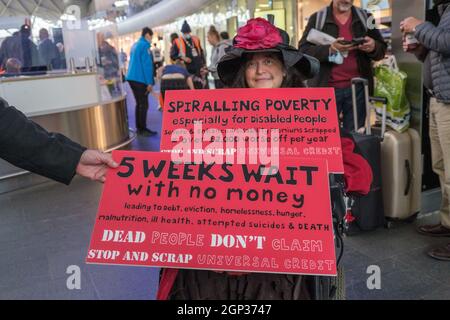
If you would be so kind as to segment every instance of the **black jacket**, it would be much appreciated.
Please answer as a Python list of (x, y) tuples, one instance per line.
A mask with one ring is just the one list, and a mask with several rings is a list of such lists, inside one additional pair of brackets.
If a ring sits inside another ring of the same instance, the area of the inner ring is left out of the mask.
[[(369, 80), (369, 88), (371, 95), (373, 92), (373, 69), (371, 63), (372, 60), (377, 61), (383, 59), (386, 53), (387, 45), (378, 29), (366, 30), (358, 15), (355, 11), (356, 9), (352, 6), (352, 30), (353, 38), (368, 36), (375, 40), (375, 50), (371, 53), (366, 53), (358, 50), (357, 55), (358, 65), (360, 76)], [(309, 86), (314, 87), (327, 87), (333, 65), (333, 63), (328, 62), (329, 52), (330, 45), (316, 45), (309, 43), (306, 39), (310, 30), (315, 28), (317, 13), (314, 13), (310, 18), (299, 44), (299, 50), (316, 58), (321, 62), (321, 69), (318, 76), (308, 81)], [(334, 20), (332, 9), (332, 4), (327, 8), (327, 15), (323, 29), (321, 31), (338, 39), (339, 33), (339, 29)]]
[(14, 165), (21, 168), (44, 176), (62, 183), (69, 184), (76, 172), (76, 168), (82, 154), (86, 149), (61, 134), (49, 133), (37, 124), (30, 120), (22, 113), (13, 107), (8, 106), (7, 102), (0, 98), (0, 157)]
[(42, 61), (41, 61), (37, 47), (31, 40), (24, 36), (19, 34), (17, 35), (8, 37), (1, 43), (0, 50), (0, 67), (5, 67), (6, 62), (10, 58), (14, 58), (18, 59), (21, 63), (23, 67), (28, 68), (34, 66), (38, 66), (42, 65)]

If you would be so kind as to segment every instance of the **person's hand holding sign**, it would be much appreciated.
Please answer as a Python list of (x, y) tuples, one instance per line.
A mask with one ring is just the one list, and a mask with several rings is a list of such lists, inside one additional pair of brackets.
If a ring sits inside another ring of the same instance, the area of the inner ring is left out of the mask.
[(76, 173), (82, 176), (90, 179), (96, 181), (104, 183), (106, 180), (106, 175), (108, 168), (117, 168), (118, 164), (114, 161), (111, 155), (97, 150), (86, 150), (82, 155), (76, 169)]

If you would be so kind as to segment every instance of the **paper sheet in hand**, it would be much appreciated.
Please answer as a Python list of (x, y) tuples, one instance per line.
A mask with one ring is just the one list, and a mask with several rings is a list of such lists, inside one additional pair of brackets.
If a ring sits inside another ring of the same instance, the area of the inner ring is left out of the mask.
[(307, 37), (307, 41), (316, 45), (329, 45), (336, 41), (336, 38), (333, 37), (325, 33), (313, 28), (309, 32)]

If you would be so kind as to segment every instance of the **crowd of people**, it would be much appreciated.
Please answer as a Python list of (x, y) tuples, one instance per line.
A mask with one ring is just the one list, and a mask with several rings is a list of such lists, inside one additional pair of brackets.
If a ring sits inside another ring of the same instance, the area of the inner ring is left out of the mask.
[(143, 136), (152, 136), (158, 133), (146, 127), (146, 121), (148, 109), (148, 95), (153, 92), (154, 80), (160, 81), (160, 90), (159, 103), (161, 109), (164, 104), (164, 95), (166, 90), (181, 89), (209, 89), (208, 76), (210, 72), (214, 80), (215, 88), (223, 88), (224, 86), (218, 75), (217, 68), (218, 62), (225, 54), (225, 50), (232, 45), (227, 32), (218, 32), (215, 27), (211, 26), (207, 34), (207, 39), (212, 48), (211, 62), (207, 64), (205, 52), (198, 37), (192, 34), (191, 26), (185, 20), (181, 28), (181, 37), (176, 32), (170, 35), (170, 64), (164, 64), (164, 54), (155, 42), (152, 46), (153, 32), (150, 28), (143, 28), (140, 38), (131, 48), (128, 70), (125, 80), (129, 83), (136, 101), (135, 115), (137, 132)]
[[(368, 26), (369, 13), (353, 5), (353, 0), (333, 0), (329, 7), (325, 8), (311, 16), (297, 48), (291, 47), (284, 31), (278, 29), (279, 35), (271, 38), (277, 40), (269, 43), (262, 38), (268, 34), (256, 31), (252, 36), (245, 35), (243, 30), (277, 30), (267, 21), (260, 18), (250, 20), (241, 28), (231, 42), (226, 35), (222, 38), (214, 26), (207, 32), (207, 40), (213, 47), (210, 63), (206, 68), (206, 59), (198, 38), (192, 35), (189, 25), (184, 21), (180, 35), (171, 34), (171, 59), (178, 62), (165, 73), (182, 73), (185, 78), (191, 77), (194, 81), (188, 88), (208, 88), (199, 80), (210, 71), (216, 88), (270, 88), (293, 87), (334, 87), (336, 96), (337, 112), (344, 128), (350, 130), (356, 130), (365, 125), (366, 112), (364, 87), (356, 87), (358, 123), (356, 129), (353, 113), (351, 79), (356, 78), (368, 78), (370, 94), (374, 92), (374, 78), (373, 63), (386, 57), (387, 45), (378, 29)], [(430, 130), (434, 171), (440, 176), (442, 192), (441, 222), (435, 225), (420, 226), (417, 231), (428, 236), (450, 236), (450, 207), (449, 203), (450, 189), (450, 113), (450, 84), (448, 54), (450, 15), (449, 0), (435, 0), (435, 6), (439, 13), (439, 19), (434, 23), (421, 21), (412, 17), (405, 19), (399, 27), (404, 35), (404, 42), (412, 33), (420, 44), (411, 51), (405, 44), (405, 51), (416, 53), (425, 63), (429, 90), (432, 97), (430, 112)], [(221, 273), (198, 270), (165, 270), (161, 279), (163, 291), (159, 297), (163, 299), (308, 299), (308, 293), (297, 288), (304, 288), (305, 279), (299, 276)], [(312, 28), (335, 38), (332, 44), (317, 44), (309, 41), (308, 36)], [(436, 259), (450, 261), (450, 243), (431, 249), (427, 254)]]
[[(358, 128), (354, 127), (351, 78), (368, 78), (370, 95), (374, 90), (374, 81), (373, 62), (383, 59), (386, 55), (387, 45), (378, 29), (369, 27), (367, 22), (370, 15), (363, 10), (354, 6), (352, 0), (333, 0), (329, 7), (325, 8), (311, 16), (298, 46), (300, 52), (315, 58), (320, 62), (320, 72), (306, 82), (310, 87), (334, 87), (336, 96), (337, 112), (345, 129), (354, 130), (365, 125), (366, 110), (363, 86), (356, 88), (356, 96), (358, 123)], [(438, 61), (446, 61), (445, 57), (450, 35), (443, 30), (448, 16), (448, 0), (435, 0), (434, 11), (438, 13), (430, 23), (411, 18), (406, 19), (401, 26), (404, 37), (413, 34), (421, 44), (410, 51), (425, 63), (425, 83), (432, 98), (430, 107), (431, 115), (430, 131), (434, 171), (440, 176), (443, 199), (441, 210), (442, 222), (437, 225), (419, 227), (419, 232), (435, 236), (450, 236), (450, 159), (444, 155), (450, 154), (450, 143), (448, 131), (450, 126), (448, 111), (450, 83), (445, 77), (449, 67), (445, 63), (440, 68)], [(212, 47), (210, 61), (208, 65), (199, 38), (192, 34), (189, 24), (185, 21), (181, 29), (181, 36), (175, 33), (170, 36), (171, 44), (170, 57), (174, 64), (163, 66), (159, 73), (163, 92), (170, 87), (181, 89), (191, 88), (200, 89), (208, 88), (206, 77), (209, 72), (213, 76), (215, 88), (243, 86), (250, 87), (246, 82), (221, 73), (217, 66), (226, 64), (229, 57), (226, 52), (235, 46), (226, 32), (219, 33), (212, 25), (207, 34), (207, 40)], [(315, 29), (337, 39), (330, 44), (314, 44), (307, 40), (311, 29)], [(450, 245), (429, 251), (432, 257), (450, 260)], [(136, 107), (137, 117), (144, 117), (148, 108), (147, 100), (142, 98), (142, 106)], [(352, 43), (352, 39), (363, 39), (357, 43)], [(146, 93), (142, 91), (134, 96), (142, 96)], [(301, 86), (305, 82), (299, 81), (295, 86)], [(178, 74), (179, 78), (174, 79), (174, 74)], [(245, 61), (238, 61), (243, 66)], [(409, 51), (407, 45), (404, 51)]]
[[(352, 78), (361, 77), (369, 80), (369, 91), (372, 95), (374, 88), (372, 62), (381, 60), (386, 56), (387, 45), (378, 29), (367, 27), (367, 13), (361, 9), (354, 7), (352, 0), (334, 0), (331, 5), (323, 10), (323, 25), (317, 26), (318, 12), (311, 16), (298, 46), (299, 51), (319, 60), (321, 72), (307, 82), (310, 87), (335, 87), (337, 106), (337, 110), (342, 120), (343, 127), (348, 130), (354, 130), (351, 82)], [(180, 30), (181, 34), (174, 33), (170, 35), (170, 56), (171, 64), (164, 65), (163, 56), (155, 44), (151, 49), (152, 71), (153, 75), (158, 75), (156, 80), (161, 81), (162, 93), (160, 99), (160, 107), (163, 106), (164, 91), (171, 88), (180, 89), (189, 88), (188, 80), (193, 83), (195, 89), (209, 89), (208, 74), (214, 79), (214, 87), (218, 89), (226, 87), (219, 74), (217, 68), (219, 62), (233, 45), (232, 41), (227, 32), (218, 32), (214, 26), (210, 26), (207, 35), (207, 41), (212, 46), (211, 55), (208, 62), (199, 38), (193, 34), (188, 22), (184, 21)], [(337, 39), (330, 45), (316, 45), (308, 41), (309, 31), (314, 28), (319, 30)], [(357, 87), (356, 98), (357, 96), (358, 124), (360, 128), (364, 125), (366, 112), (364, 94), (364, 89), (362, 85)], [(137, 92), (133, 89), (136, 100), (142, 101), (136, 109), (136, 118), (145, 117), (148, 106), (142, 97), (150, 92)], [(153, 131), (147, 129), (143, 126), (141, 120), (138, 131), (146, 135), (154, 135)], [(350, 41), (356, 38), (363, 39), (361, 43), (354, 45)], [(289, 42), (289, 38), (286, 32), (282, 30), (282, 37)], [(168, 70), (164, 71), (170, 65), (176, 65), (177, 69), (172, 66)], [(129, 63), (135, 67), (137, 63), (133, 64), (133, 57)], [(140, 79), (139, 83), (149, 84)], [(179, 71), (186, 68), (187, 72)], [(131, 74), (132, 81), (136, 81)], [(178, 75), (177, 79), (174, 74)]]
[(39, 32), (39, 43), (36, 45), (31, 39), (31, 29), (29, 25), (23, 24), (19, 30), (3, 40), (0, 47), (0, 69), (7, 75), (13, 75), (25, 72), (30, 71), (32, 67), (37, 67), (44, 66), (47, 70), (56, 69), (62, 69), (66, 68), (63, 44), (59, 42), (55, 44), (50, 38), (48, 29), (42, 28)]
[[(240, 28), (232, 42), (226, 33), (219, 33), (214, 26), (210, 28), (207, 35), (208, 42), (213, 46), (211, 60), (208, 65), (199, 38), (192, 34), (189, 24), (185, 21), (181, 29), (181, 35), (171, 34), (172, 46), (169, 53), (173, 64), (161, 66), (158, 75), (161, 80), (176, 79), (184, 84), (178, 88), (207, 89), (206, 75), (211, 72), (216, 88), (280, 88), (312, 86), (336, 88), (337, 112), (341, 116), (343, 128), (355, 129), (351, 101), (350, 80), (355, 77), (362, 77), (369, 80), (371, 93), (373, 89), (372, 62), (384, 58), (387, 46), (378, 29), (367, 26), (366, 20), (370, 15), (353, 5), (353, 0), (333, 0), (330, 6), (312, 15), (297, 49), (290, 45), (286, 32), (277, 28), (262, 18), (250, 19), (244, 27)], [(450, 0), (433, 0), (439, 17), (434, 23), (410, 17), (404, 20), (399, 27), (405, 36), (413, 34), (420, 44), (412, 50), (405, 44), (405, 50), (415, 54), (424, 62), (427, 87), (432, 98), (430, 109), (430, 131), (434, 171), (439, 175), (442, 189), (441, 222), (436, 225), (421, 226), (418, 231), (429, 236), (450, 237), (450, 50)], [(88, 150), (59, 135), (50, 134), (27, 119), (19, 112), (0, 100), (0, 156), (14, 164), (57, 180), (68, 183), (75, 173), (102, 181), (107, 167), (117, 167), (108, 155), (92, 150)], [(306, 277), (281, 274), (247, 274), (198, 270), (182, 270), (166, 269), (162, 274), (160, 298), (183, 299), (306, 299), (311, 297), (305, 289)], [(136, 126), (140, 135), (149, 136), (157, 134), (145, 126), (148, 107), (148, 94), (152, 92), (155, 81), (155, 64), (154, 53), (151, 49), (153, 31), (149, 28), (143, 28), (140, 39), (132, 46), (127, 78), (136, 100)], [(332, 44), (324, 45), (314, 44), (307, 40), (311, 29), (317, 29), (337, 39)], [(433, 258), (450, 261), (450, 243), (432, 249), (428, 254)], [(36, 50), (32, 49), (14, 57), (24, 66), (30, 65)], [(358, 88), (358, 108), (362, 127), (365, 116), (365, 109), (362, 88)], [(19, 37), (22, 48), (31, 47), (25, 29), (20, 31)], [(46, 52), (49, 46), (48, 33), (42, 32), (42, 52)], [(9, 123), (16, 123), (18, 129), (10, 128)], [(363, 39), (355, 44), (351, 41), (356, 38)], [(40, 152), (22, 152), (36, 149)], [(2, 53), (13, 45), (8, 44)]]

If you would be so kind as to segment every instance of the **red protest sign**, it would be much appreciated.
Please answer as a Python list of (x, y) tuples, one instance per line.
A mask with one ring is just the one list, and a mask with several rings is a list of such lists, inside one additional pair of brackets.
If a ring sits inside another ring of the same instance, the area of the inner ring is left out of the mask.
[[(226, 156), (246, 150), (250, 155), (252, 150), (259, 152), (267, 150), (274, 156), (297, 156), (305, 158), (322, 158), (327, 159), (330, 173), (343, 173), (342, 153), (334, 92), (333, 88), (293, 88), (271, 89), (247, 89), (195, 90), (176, 90), (167, 92), (165, 101), (161, 145), (161, 151), (174, 152), (174, 149), (182, 149), (191, 155), (181, 160), (199, 162), (201, 152), (205, 155), (216, 155), (214, 162), (218, 163), (220, 155)], [(237, 163), (265, 163), (257, 160), (252, 161), (246, 160)], [(242, 132), (232, 135), (231, 131), (240, 129)], [(265, 138), (260, 134), (261, 130), (267, 130)], [(248, 134), (249, 130), (253, 130), (255, 135)], [(184, 145), (180, 148), (180, 141), (184, 141)], [(196, 121), (202, 123), (195, 126)]]
[(330, 275), (336, 275), (336, 266), (329, 193), (327, 165), (323, 159), (282, 158), (277, 172), (272, 175), (261, 175), (262, 165), (232, 164), (177, 164), (171, 161), (171, 154), (127, 151), (113, 151), (114, 160), (121, 164), (119, 168), (108, 172), (86, 261), (92, 263), (153, 266), (238, 271)]

